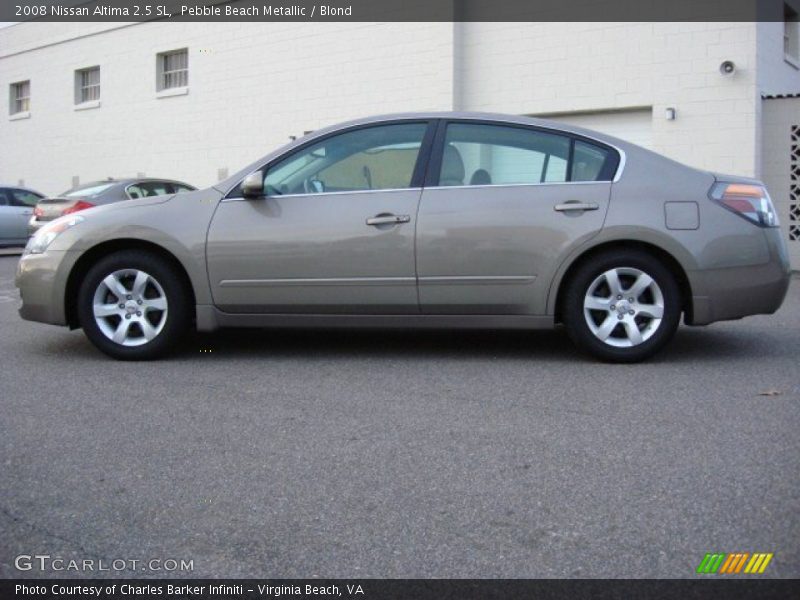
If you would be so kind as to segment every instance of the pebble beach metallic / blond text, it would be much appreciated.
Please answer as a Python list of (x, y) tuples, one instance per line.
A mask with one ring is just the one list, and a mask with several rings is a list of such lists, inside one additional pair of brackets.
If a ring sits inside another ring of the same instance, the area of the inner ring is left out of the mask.
[(273, 5), (269, 4), (261, 5), (252, 4), (247, 6), (233, 5), (216, 6), (182, 5), (179, 12), (180, 16), (201, 17), (238, 17), (249, 16), (256, 17), (260, 16), (267, 17), (308, 17), (306, 18), (337, 16), (352, 16), (352, 6), (336, 7), (322, 4), (305, 6), (297, 5)]

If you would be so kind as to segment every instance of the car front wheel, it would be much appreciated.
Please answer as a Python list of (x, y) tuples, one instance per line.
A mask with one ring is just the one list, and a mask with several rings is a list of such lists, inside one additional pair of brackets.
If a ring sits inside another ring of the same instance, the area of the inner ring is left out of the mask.
[(159, 357), (172, 350), (187, 328), (190, 305), (186, 291), (179, 275), (174, 268), (154, 253), (137, 250), (128, 250), (114, 253), (102, 259), (89, 269), (80, 288), (78, 298), (78, 316), (86, 335), (95, 346), (113, 358), (124, 360), (147, 360)]
[(563, 317), (568, 334), (578, 347), (604, 360), (618, 362), (636, 362), (652, 356), (668, 342), (678, 327), (681, 311), (681, 295), (674, 276), (660, 261), (651, 255), (640, 251), (611, 251), (593, 258), (580, 266), (567, 285)]

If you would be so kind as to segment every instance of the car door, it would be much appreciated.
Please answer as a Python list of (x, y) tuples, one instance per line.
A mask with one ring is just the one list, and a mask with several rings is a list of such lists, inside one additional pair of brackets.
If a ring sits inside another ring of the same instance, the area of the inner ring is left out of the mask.
[(607, 210), (612, 178), (620, 159), (616, 150), (598, 143), (551, 130), (493, 122), (455, 121), (440, 124), (425, 189), (421, 200), (417, 226), (417, 266), (421, 312), (431, 314), (505, 314), (544, 315), (552, 276), (566, 251), (600, 231)]
[(264, 175), (264, 196), (245, 200), (237, 187), (220, 202), (210, 225), (207, 240), (207, 264), (214, 302), (222, 310), (232, 312), (275, 313), (409, 314), (419, 312), (414, 255), (414, 235), (424, 167), (425, 150), (432, 140), (433, 127), (427, 120), (376, 124), (341, 131), (310, 143), (268, 164), (261, 170)]
[(27, 231), (28, 221), (31, 217), (36, 203), (41, 197), (26, 190), (14, 188), (0, 188), (0, 240), (4, 243), (24, 243), (27, 238)]

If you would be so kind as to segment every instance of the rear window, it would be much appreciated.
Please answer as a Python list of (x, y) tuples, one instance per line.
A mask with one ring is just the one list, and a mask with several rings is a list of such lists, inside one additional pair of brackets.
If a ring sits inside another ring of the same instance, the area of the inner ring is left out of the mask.
[(107, 183), (105, 184), (95, 184), (90, 186), (77, 188), (69, 190), (61, 195), (61, 197), (92, 197), (100, 194), (112, 187), (116, 183)]

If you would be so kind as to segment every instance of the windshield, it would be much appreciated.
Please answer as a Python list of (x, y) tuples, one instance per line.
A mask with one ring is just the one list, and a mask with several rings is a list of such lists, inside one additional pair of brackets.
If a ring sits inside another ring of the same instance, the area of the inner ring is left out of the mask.
[(81, 187), (69, 190), (60, 195), (63, 197), (74, 197), (78, 196), (83, 197), (91, 197), (99, 195), (114, 185), (116, 183), (107, 183), (103, 184), (92, 184), (85, 187)]

